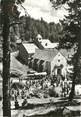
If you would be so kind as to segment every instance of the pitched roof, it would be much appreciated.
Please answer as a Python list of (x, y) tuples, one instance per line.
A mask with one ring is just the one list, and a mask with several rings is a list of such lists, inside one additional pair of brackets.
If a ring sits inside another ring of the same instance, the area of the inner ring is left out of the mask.
[(70, 57), (74, 55), (74, 53), (75, 53), (73, 48), (68, 50), (64, 49), (61, 49), (59, 50), (62, 55), (66, 57), (67, 60), (68, 56)]
[(36, 49), (36, 53), (34, 54), (33, 58), (47, 61), (52, 61), (55, 56), (57, 55), (58, 51), (59, 50), (53, 49), (46, 49), (42, 50)]
[(23, 43), (23, 45), (27, 52), (31, 54), (34, 53), (35, 53), (35, 49), (39, 48), (33, 43)]
[(42, 40), (42, 36), (39, 34), (35, 37), (37, 38), (41, 38)]
[(43, 49), (45, 50), (36, 49), (36, 51), (33, 57), (34, 58), (47, 61), (52, 61), (54, 58), (58, 53), (59, 52), (67, 59), (68, 59), (68, 55), (71, 56), (74, 54), (74, 50), (72, 49), (68, 51), (65, 49), (58, 50), (56, 49), (50, 48), (52, 49)]
[(58, 43), (50, 43), (52, 42), (48, 39), (42, 39), (38, 41), (42, 44), (42, 46), (45, 48), (54, 48), (58, 46)]

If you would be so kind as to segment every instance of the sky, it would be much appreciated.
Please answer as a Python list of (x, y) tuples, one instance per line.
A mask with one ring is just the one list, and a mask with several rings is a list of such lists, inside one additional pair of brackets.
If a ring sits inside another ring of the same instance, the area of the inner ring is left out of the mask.
[[(65, 14), (67, 14), (67, 11), (63, 8), (59, 8), (61, 9), (56, 10), (53, 8), (51, 2), (50, 4), (50, 0), (25, 0), (25, 3), (24, 1), (23, 5), (27, 10), (28, 13), (32, 18), (37, 19), (41, 19), (42, 16), (43, 20), (44, 20), (49, 23), (49, 22), (53, 22), (58, 23), (59, 21), (59, 19), (63, 19)], [(20, 16), (24, 15), (25, 13), (25, 12), (20, 6), (19, 9), (21, 11), (21, 15)]]

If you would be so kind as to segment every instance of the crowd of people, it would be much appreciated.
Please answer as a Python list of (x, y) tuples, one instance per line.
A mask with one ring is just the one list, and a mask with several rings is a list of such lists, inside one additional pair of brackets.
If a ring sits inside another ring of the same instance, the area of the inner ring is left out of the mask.
[(25, 80), (27, 81), (23, 84), (24, 83), (20, 82), (16, 84), (17, 83), (13, 84), (12, 82), (11, 94), (11, 98), (12, 98), (14, 99), (19, 97), (20, 98), (24, 99), (25, 97), (28, 98), (35, 98), (33, 97), (40, 98), (47, 98), (52, 96), (53, 97), (62, 97), (60, 96), (64, 97), (66, 96), (70, 93), (71, 87), (71, 82), (67, 80), (58, 80), (58, 78), (54, 79), (56, 78), (53, 78), (45, 77), (41, 79)]
[(28, 99), (37, 98), (42, 98), (57, 97), (66, 97), (68, 94), (69, 96), (69, 94), (71, 90), (72, 84), (70, 80), (65, 80), (61, 78), (61, 79), (58, 77), (53, 76), (55, 77), (53, 77), (47, 76), (45, 77), (40, 78), (36, 79), (38, 78), (34, 79), (36, 78), (32, 79), (30, 77), (30, 81), (29, 78), (27, 81), (26, 79), (24, 83), (23, 84), (23, 80), (18, 80), (20, 81), (16, 83), (15, 81), (14, 84), (12, 79), (11, 84), (11, 99), (14, 100), (15, 104), (16, 109), (17, 108), (19, 107), (18, 100), (19, 99), (21, 100), (22, 99), (24, 100), (22, 104), (22, 106), (26, 104), (27, 104), (27, 99), (30, 98)]

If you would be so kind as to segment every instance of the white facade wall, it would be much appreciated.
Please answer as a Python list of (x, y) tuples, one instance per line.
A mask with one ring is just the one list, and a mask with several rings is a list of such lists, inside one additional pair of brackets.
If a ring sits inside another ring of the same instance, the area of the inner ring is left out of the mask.
[(57, 70), (56, 68), (55, 72), (54, 69), (55, 66), (59, 67), (57, 66), (63, 65), (62, 74), (63, 75), (65, 76), (67, 71), (67, 61), (65, 57), (59, 52), (54, 58), (52, 62), (51, 63), (51, 73), (53, 73), (53, 70), (55, 73), (56, 74), (57, 74)]

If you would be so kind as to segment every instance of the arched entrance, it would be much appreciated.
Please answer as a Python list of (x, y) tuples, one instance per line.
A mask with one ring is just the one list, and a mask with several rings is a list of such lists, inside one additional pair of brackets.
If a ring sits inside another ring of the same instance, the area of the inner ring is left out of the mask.
[(59, 68), (57, 70), (57, 75), (61, 75), (62, 70), (63, 69)]
[(55, 65), (55, 66), (52, 72), (53, 72), (53, 76), (54, 74), (57, 78), (61, 78), (58, 80), (64, 80), (64, 76), (65, 77), (63, 73), (64, 66), (62, 64), (59, 66)]

